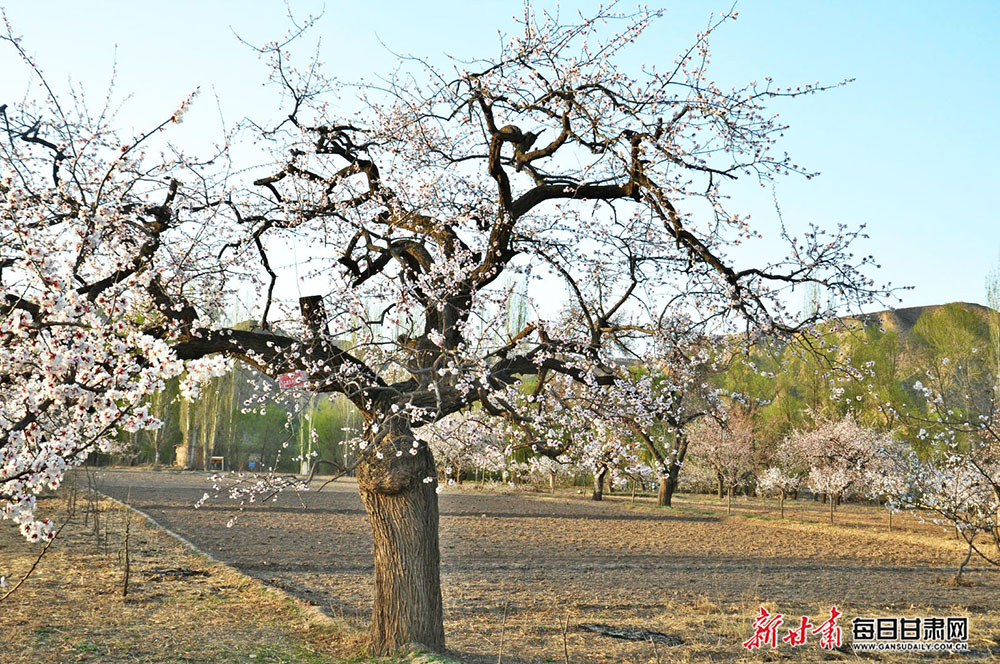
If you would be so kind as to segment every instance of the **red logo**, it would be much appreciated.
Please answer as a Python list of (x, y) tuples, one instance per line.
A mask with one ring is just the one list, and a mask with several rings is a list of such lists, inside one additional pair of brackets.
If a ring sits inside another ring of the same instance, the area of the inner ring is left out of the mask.
[[(807, 616), (801, 616), (797, 627), (789, 628), (787, 635), (780, 640), (794, 647), (806, 644), (809, 634), (820, 635), (820, 647), (824, 649), (832, 649), (842, 647), (842, 630), (837, 624), (837, 618), (843, 614), (834, 605), (830, 611), (830, 617), (818, 626), (814, 626)], [(754, 635), (742, 644), (747, 649), (761, 648), (765, 645), (777, 648), (777, 632), (783, 621), (783, 614), (772, 615), (762, 606), (759, 615), (753, 623)]]
[(762, 644), (768, 644), (772, 648), (777, 647), (777, 631), (783, 620), (783, 616), (779, 614), (772, 616), (764, 607), (760, 607), (760, 614), (753, 625), (755, 632), (752, 637), (743, 643), (743, 646), (749, 650), (762, 646)]

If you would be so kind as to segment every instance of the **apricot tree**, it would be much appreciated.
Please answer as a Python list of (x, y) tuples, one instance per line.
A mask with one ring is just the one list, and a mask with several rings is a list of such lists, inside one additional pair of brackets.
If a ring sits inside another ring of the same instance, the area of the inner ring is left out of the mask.
[[(525, 376), (561, 375), (596, 389), (612, 386), (623, 376), (620, 355), (673, 311), (710, 323), (715, 332), (748, 328), (787, 332), (805, 323), (784, 312), (785, 292), (797, 284), (822, 283), (844, 302), (865, 303), (879, 291), (862, 272), (872, 259), (850, 253), (860, 231), (806, 229), (774, 238), (788, 246), (786, 256), (740, 268), (728, 248), (758, 235), (748, 216), (732, 208), (725, 186), (740, 176), (766, 181), (788, 174), (811, 175), (775, 146), (785, 127), (768, 105), (824, 87), (779, 88), (770, 78), (725, 90), (710, 79), (708, 37), (736, 14), (723, 15), (674, 60), (629, 72), (620, 57), (662, 13), (621, 14), (610, 8), (571, 23), (528, 6), (517, 35), (504, 41), (496, 57), (439, 68), (410, 58), (384, 84), (348, 87), (324, 77), (314, 62), (296, 69), (283, 42), (262, 47), (288, 112), (277, 126), (246, 125), (217, 152), (199, 159), (172, 149), (165, 137), (191, 100), (140, 137), (115, 131), (109, 112), (93, 113), (76, 97), (60, 98), (40, 76), (36, 99), (0, 107), (0, 502), (29, 538), (51, 538), (51, 525), (35, 516), (34, 495), (59, 485), (68, 469), (113, 444), (118, 431), (157, 426), (144, 404), (166, 379), (183, 373), (187, 393), (237, 359), (272, 377), (291, 375), (312, 392), (345, 394), (364, 416), (363, 442), (355, 470), (374, 536), (375, 582), (371, 649), (384, 654), (412, 641), (443, 648), (435, 462), (417, 430), (474, 404), (499, 416), (510, 386)], [(532, 272), (534, 291), (563, 282), (579, 310), (571, 326), (542, 311), (513, 333), (507, 329), (500, 276)], [(277, 256), (291, 239), (310, 248), (302, 269), (325, 288), (294, 307), (280, 297), (282, 284), (295, 276)], [(227, 300), (249, 285), (259, 289), (256, 326), (236, 328), (217, 323)], [(264, 168), (234, 163), (237, 137), (267, 146), (274, 159)], [(353, 94), (361, 110), (340, 117), (327, 102)], [(37, 73), (36, 65), (8, 28), (4, 41)]]

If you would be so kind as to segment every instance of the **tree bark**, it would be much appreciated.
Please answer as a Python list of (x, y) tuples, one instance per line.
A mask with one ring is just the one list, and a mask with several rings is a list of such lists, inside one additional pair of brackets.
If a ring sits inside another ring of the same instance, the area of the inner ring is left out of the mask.
[(960, 584), (962, 580), (962, 575), (971, 558), (973, 551), (973, 545), (971, 541), (969, 541), (967, 555), (959, 566), (955, 578), (955, 582)]
[(724, 496), (724, 480), (722, 474), (717, 474), (717, 496), (720, 501)]
[(600, 501), (603, 499), (604, 485), (605, 477), (608, 471), (607, 465), (602, 465), (598, 471), (594, 475), (594, 486), (592, 496), (593, 501)]
[(680, 469), (679, 463), (673, 463), (666, 474), (661, 473), (659, 482), (658, 495), (658, 505), (663, 506), (670, 507), (672, 502), (672, 496), (677, 487)]
[[(407, 426), (396, 423), (392, 434), (384, 437), (374, 449), (384, 454), (381, 461), (370, 456), (358, 466), (359, 491), (369, 517), (374, 539), (375, 585), (370, 647), (372, 654), (378, 656), (391, 655), (409, 643), (419, 643), (437, 652), (445, 648), (439, 569), (438, 511), (436, 471), (432, 455), (426, 444), (421, 443), (416, 455), (409, 454), (414, 439)], [(397, 457), (394, 450), (404, 450), (404, 455)]]

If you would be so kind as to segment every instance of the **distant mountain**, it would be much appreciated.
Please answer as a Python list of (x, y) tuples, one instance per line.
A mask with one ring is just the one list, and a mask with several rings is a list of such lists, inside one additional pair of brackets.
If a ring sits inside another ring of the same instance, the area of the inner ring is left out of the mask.
[(877, 325), (905, 334), (913, 330), (921, 320), (936, 319), (950, 319), (956, 322), (960, 320), (977, 328), (979, 322), (987, 325), (998, 320), (1000, 313), (988, 307), (976, 303), (955, 302), (946, 304), (921, 306), (886, 310), (848, 318), (857, 320), (867, 325)]
[(953, 303), (887, 310), (844, 319), (848, 322), (855, 321), (864, 325), (868, 342), (884, 346), (891, 344), (898, 345), (893, 351), (897, 354), (901, 374), (924, 374), (929, 366), (947, 358), (954, 360), (964, 359), (978, 363), (997, 361), (1000, 341), (1000, 312), (979, 304), (962, 302)]
[[(916, 434), (923, 425), (919, 418), (928, 415), (924, 393), (915, 386), (920, 382), (945, 392), (948, 402), (963, 411), (990, 402), (1000, 366), (1000, 313), (988, 307), (971, 303), (957, 302), (948, 304), (902, 308), (846, 317), (824, 323), (808, 344), (781, 342), (761, 345), (747, 356), (737, 358), (717, 380), (718, 384), (759, 404), (760, 417), (770, 439), (778, 439), (796, 428), (807, 427), (818, 418), (837, 418), (850, 411), (865, 424), (898, 431), (917, 446), (923, 444)], [(848, 365), (860, 370), (860, 374), (841, 370)], [(916, 415), (916, 419), (904, 418), (902, 414)]]

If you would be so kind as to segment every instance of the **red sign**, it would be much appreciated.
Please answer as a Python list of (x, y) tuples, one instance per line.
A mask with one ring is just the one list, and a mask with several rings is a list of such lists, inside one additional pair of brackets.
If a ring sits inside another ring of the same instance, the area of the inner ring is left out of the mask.
[(308, 382), (308, 374), (303, 370), (298, 370), (293, 372), (282, 374), (278, 376), (278, 381), (279, 385), (283, 390), (302, 385)]

